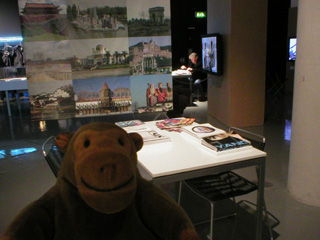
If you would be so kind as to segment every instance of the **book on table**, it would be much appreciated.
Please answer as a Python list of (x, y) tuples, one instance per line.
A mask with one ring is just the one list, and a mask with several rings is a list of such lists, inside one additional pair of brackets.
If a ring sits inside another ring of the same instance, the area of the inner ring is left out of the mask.
[(230, 152), (236, 149), (241, 150), (252, 148), (250, 141), (247, 140), (243, 138), (238, 134), (227, 133), (225, 132), (226, 133), (217, 134), (209, 136), (203, 137), (201, 141), (201, 144), (219, 153), (220, 152)]
[(205, 137), (218, 134), (225, 133), (225, 131), (221, 129), (217, 128), (213, 126), (209, 123), (205, 123), (201, 124), (195, 124), (188, 126), (183, 127), (182, 129), (183, 131), (181, 132), (185, 135), (194, 137), (195, 140), (199, 140), (200, 141)]

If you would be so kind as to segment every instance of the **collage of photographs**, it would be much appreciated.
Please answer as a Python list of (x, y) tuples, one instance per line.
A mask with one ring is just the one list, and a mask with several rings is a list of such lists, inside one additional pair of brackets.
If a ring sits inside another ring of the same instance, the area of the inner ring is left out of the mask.
[(25, 63), (29, 94), (32, 120), (38, 120), (57, 119), (129, 112), (144, 112), (167, 111), (173, 108), (172, 99), (172, 60), (170, 6), (170, 0), (140, 0), (136, 1), (122, 0), (114, 1), (108, 0), (19, 0), (19, 9), (25, 56)]

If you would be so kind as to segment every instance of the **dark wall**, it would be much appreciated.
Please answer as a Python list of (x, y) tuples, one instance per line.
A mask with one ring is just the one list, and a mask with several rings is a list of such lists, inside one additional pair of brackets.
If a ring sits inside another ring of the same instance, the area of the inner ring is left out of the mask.
[(201, 35), (206, 34), (207, 32), (207, 18), (199, 19), (195, 18), (195, 11), (207, 11), (207, 0), (187, 0), (183, 1), (179, 0), (171, 0), (171, 16), (172, 48), (172, 53), (173, 55), (172, 60), (173, 70), (180, 68), (182, 64), (179, 59), (184, 58), (187, 62), (184, 64), (188, 64), (188, 60), (189, 52), (197, 52), (200, 56), (201, 52)]
[[(268, 0), (268, 17), (267, 40), (267, 63), (266, 70), (273, 76), (275, 72), (279, 75), (280, 79), (285, 79), (287, 59), (288, 54), (287, 51), (288, 41), (287, 43), (288, 20), (288, 14), (290, 6), (291, 0), (284, 0), (280, 1), (276, 0)], [(270, 80), (267, 77), (267, 89)]]
[[(185, 58), (188, 62), (188, 56), (190, 51), (194, 51), (201, 55), (201, 35), (206, 34), (207, 32), (207, 19), (195, 19), (195, 11), (207, 11), (207, 0), (183, 0), (171, 0), (172, 43), (173, 59), (173, 69), (178, 69), (181, 65), (180, 59)], [(281, 78), (285, 78), (287, 53), (287, 38), (288, 16), (288, 10), (290, 7), (290, 0), (285, 0), (281, 1), (275, 0), (269, 0), (268, 13), (268, 27), (267, 50), (267, 71), (272, 72), (277, 72)], [(20, 19), (19, 17), (17, 0), (0, 0), (0, 36), (14, 36), (21, 35)]]
[(19, 14), (18, 9), (18, 1), (16, 0), (0, 0), (0, 37), (19, 36), (21, 36), (21, 30)]

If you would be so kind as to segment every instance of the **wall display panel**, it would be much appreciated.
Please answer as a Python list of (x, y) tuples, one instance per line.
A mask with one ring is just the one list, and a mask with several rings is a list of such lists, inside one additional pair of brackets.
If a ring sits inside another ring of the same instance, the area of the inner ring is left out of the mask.
[[(172, 102), (170, 96), (166, 96), (164, 102), (157, 102), (158, 108), (147, 102), (137, 101), (136, 108), (132, 109), (131, 88), (135, 88), (136, 96), (146, 93), (148, 86), (151, 87), (152, 81), (156, 89), (158, 85), (158, 80), (154, 80), (153, 76), (163, 76), (163, 88), (170, 89), (172, 66), (171, 31), (170, 22), (170, 0), (139, 0), (135, 1), (123, 0), (18, 0), (25, 50), (26, 74), (28, 80), (32, 119), (37, 120), (53, 119), (98, 114), (117, 114), (134, 110), (138, 108), (149, 108), (149, 111), (165, 111), (172, 108)], [(68, 90), (70, 97), (66, 97), (69, 102), (68, 107), (73, 106), (73, 110), (59, 110), (61, 99), (49, 98), (57, 89)], [(131, 77), (144, 77), (151, 79), (144, 84), (134, 80), (138, 87), (130, 85)], [(100, 97), (102, 86), (109, 88), (111, 98), (107, 101), (107, 93)], [(79, 91), (80, 86), (84, 86), (89, 93), (83, 94)], [(90, 91), (96, 98), (83, 99), (78, 97), (89, 96)], [(43, 86), (44, 91), (39, 93), (36, 84)], [(39, 101), (43, 96), (45, 101)], [(48, 84), (49, 90), (44, 86)], [(130, 32), (132, 37), (128, 37)]]
[(102, 39), (71, 40), (70, 41), (70, 59), (72, 67), (72, 71), (73, 79), (86, 79), (107, 77), (129, 75), (130, 71), (129, 70), (128, 55), (129, 57), (128, 42), (128, 38), (117, 38), (116, 40), (108, 38), (104, 38)]
[(73, 91), (72, 80), (66, 80), (64, 81), (35, 82), (28, 82), (29, 98), (30, 104), (30, 108), (32, 120), (41, 120), (58, 119), (62, 119), (73, 118), (75, 115), (74, 92)]
[(159, 74), (168, 74), (172, 72), (172, 57), (171, 40), (171, 36), (163, 36), (159, 37), (141, 37), (129, 38), (129, 52), (130, 74), (133, 75)]
[(99, 38), (112, 38), (127, 37), (128, 35), (127, 13), (126, 0), (116, 0), (118, 1), (110, 0), (66, 0), (67, 8), (66, 12), (67, 14), (67, 19), (69, 34), (69, 39), (76, 39)]
[(22, 34), (25, 41), (52, 41), (65, 40), (69, 38), (69, 26), (67, 20), (67, 13), (66, 0), (54, 0), (50, 1), (44, 0), (18, 0), (20, 19), (21, 20)]
[[(37, 82), (62, 81), (68, 80), (72, 80), (72, 75), (70, 59), (70, 47), (68, 39), (63, 41), (52, 41), (30, 42), (25, 42), (26, 55), (26, 71), (27, 75), (28, 83)], [(30, 94), (33, 94), (31, 89), (30, 91)]]
[(110, 114), (132, 112), (131, 107), (132, 103), (131, 99), (130, 80), (130, 76), (121, 76), (119, 77), (107, 78), (81, 79), (73, 80), (73, 86), (75, 94), (75, 98), (76, 114), (77, 117), (86, 116)]
[(137, 0), (133, 1), (127, 0), (127, 13), (128, 23), (129, 37), (146, 36), (166, 36), (171, 35), (171, 29), (170, 6), (170, 0), (148, 0), (150, 1), (142, 0)]
[(172, 77), (170, 73), (165, 75), (159, 75), (137, 76), (131, 76), (131, 84), (132, 105), (132, 109), (136, 112), (140, 113), (147, 112), (156, 112), (167, 111), (173, 109), (172, 96), (173, 96), (172, 85)]

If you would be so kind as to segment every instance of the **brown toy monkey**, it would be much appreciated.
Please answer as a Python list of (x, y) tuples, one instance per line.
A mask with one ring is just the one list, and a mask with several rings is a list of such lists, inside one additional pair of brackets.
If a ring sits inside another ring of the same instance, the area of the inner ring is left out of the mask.
[(26, 207), (13, 221), (2, 236), (0, 240), (25, 240), (34, 239), (80, 240), (84, 239), (131, 240), (175, 239), (184, 240), (200, 240), (194, 229), (190, 220), (182, 208), (178, 205), (163, 191), (146, 180), (142, 179), (137, 169), (137, 152), (143, 147), (143, 140), (138, 133), (128, 133), (118, 126), (108, 123), (92, 123), (82, 127), (74, 134), (64, 134), (57, 137), (56, 145), (65, 153), (56, 184), (38, 200)]

